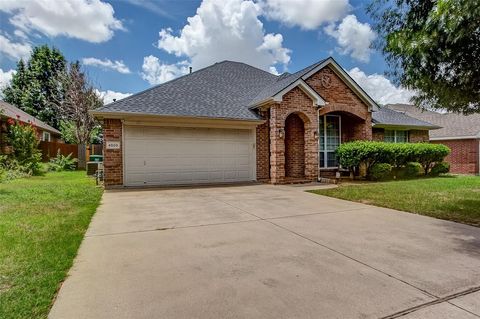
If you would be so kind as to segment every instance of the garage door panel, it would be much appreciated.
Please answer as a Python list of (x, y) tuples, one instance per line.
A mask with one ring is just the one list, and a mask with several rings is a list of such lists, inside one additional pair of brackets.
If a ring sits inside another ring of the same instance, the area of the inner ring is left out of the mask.
[(245, 181), (254, 180), (254, 172), (255, 160), (253, 143), (254, 139), (254, 130), (203, 128), (160, 127), (139, 127), (125, 126), (125, 172), (127, 185), (164, 185)]

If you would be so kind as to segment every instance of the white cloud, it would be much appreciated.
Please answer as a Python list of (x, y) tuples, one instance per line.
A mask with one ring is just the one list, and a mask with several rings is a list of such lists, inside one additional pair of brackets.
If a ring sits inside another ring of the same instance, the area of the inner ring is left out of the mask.
[(96, 58), (91, 57), (89, 58), (83, 58), (82, 60), (83, 64), (93, 66), (99, 67), (101, 68), (114, 70), (118, 72), (123, 74), (127, 74), (131, 73), (130, 69), (120, 60), (112, 61), (108, 59), (101, 60)]
[(96, 90), (97, 94), (103, 99), (104, 103), (104, 104), (108, 104), (112, 102), (113, 102), (114, 98), (116, 100), (119, 100), (127, 97), (133, 94), (131, 93), (125, 93), (117, 92), (110, 90), (102, 91)]
[(9, 83), (11, 79), (16, 72), (16, 70), (3, 71), (0, 67), (0, 97), (1, 95), (1, 90), (6, 87)]
[(312, 30), (317, 28), (321, 25), (325, 23), (338, 21), (346, 15), (350, 9), (350, 6), (348, 0), (263, 0), (260, 3), (264, 11), (265, 16), (270, 19), (275, 20), (290, 26), (299, 26), (304, 29)]
[(195, 70), (223, 60), (232, 60), (246, 63), (268, 71), (271, 66), (280, 65), (285, 69), (290, 59), (290, 50), (283, 47), (283, 38), (281, 34), (265, 34), (262, 22), (258, 19), (262, 12), (261, 6), (252, 1), (232, 0), (203, 0), (196, 12), (195, 16), (187, 18), (187, 23), (180, 31), (178, 36), (174, 35), (171, 28), (162, 29), (159, 33), (158, 47), (171, 54), (188, 59)]
[(360, 23), (354, 15), (347, 15), (337, 27), (333, 24), (331, 24), (325, 28), (325, 32), (336, 39), (339, 46), (338, 50), (343, 54), (350, 54), (351, 57), (362, 62), (368, 62), (370, 57), (371, 51), (370, 46), (372, 42), (377, 36), (368, 23)]
[(12, 15), (9, 21), (19, 29), (28, 33), (31, 30), (36, 30), (48, 36), (56, 36), (63, 35), (69, 37), (96, 43), (107, 41), (113, 36), (115, 30), (123, 30), (122, 23), (114, 17), (114, 9), (110, 4), (97, 0), (70, 0), (66, 1), (50, 0), (2, 0), (0, 3), (0, 11), (4, 11)]
[(169, 64), (163, 63), (156, 57), (151, 55), (144, 58), (142, 69), (142, 78), (147, 81), (152, 85), (160, 84), (171, 80), (181, 75), (187, 74), (189, 72), (188, 65), (188, 61), (182, 61), (175, 64)]
[(394, 86), (390, 80), (379, 74), (373, 74), (367, 75), (357, 67), (356, 67), (347, 72), (377, 103), (383, 104), (394, 103), (409, 103), (409, 99), (414, 95), (414, 92), (404, 88)]
[(14, 60), (18, 60), (21, 58), (26, 58), (30, 55), (31, 47), (29, 43), (24, 42), (18, 43), (20, 42), (14, 42), (10, 39), (0, 34), (0, 52), (4, 53), (5, 55)]

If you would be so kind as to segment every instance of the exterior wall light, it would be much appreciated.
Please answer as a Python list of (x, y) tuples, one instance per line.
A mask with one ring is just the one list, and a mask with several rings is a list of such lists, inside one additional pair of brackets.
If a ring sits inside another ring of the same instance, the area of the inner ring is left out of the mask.
[(285, 132), (284, 128), (279, 128), (278, 131), (279, 138), (283, 139), (285, 136)]
[(315, 130), (313, 133), (314, 139), (317, 140), (318, 140), (319, 136), (318, 137), (318, 132)]

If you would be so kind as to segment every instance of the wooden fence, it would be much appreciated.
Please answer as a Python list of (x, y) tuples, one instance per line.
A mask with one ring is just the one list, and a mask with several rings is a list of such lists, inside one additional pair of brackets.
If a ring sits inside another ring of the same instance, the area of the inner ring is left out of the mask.
[(73, 158), (78, 158), (78, 145), (74, 144), (67, 144), (63, 143), (51, 142), (41, 141), (39, 145), (39, 149), (41, 150), (42, 156), (42, 161), (47, 162), (52, 158), (56, 157), (59, 151), (64, 156), (71, 154)]

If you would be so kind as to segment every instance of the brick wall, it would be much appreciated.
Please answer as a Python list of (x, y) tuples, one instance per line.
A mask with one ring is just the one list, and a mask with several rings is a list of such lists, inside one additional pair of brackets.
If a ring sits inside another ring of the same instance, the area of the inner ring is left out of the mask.
[(265, 123), (257, 126), (256, 129), (256, 172), (258, 181), (268, 181), (270, 178), (270, 168), (269, 133), (269, 117), (270, 111), (269, 109), (265, 111), (259, 113), (266, 121)]
[(304, 136), (304, 124), (302, 119), (296, 114), (290, 114), (285, 121), (285, 177), (302, 178), (305, 176), (305, 156), (304, 149), (305, 145)]
[[(269, 113), (262, 115), (268, 120), (268, 124), (261, 125), (257, 129), (257, 179), (262, 180), (269, 179), (273, 183), (284, 183), (286, 177), (304, 177), (308, 180), (316, 180), (318, 176), (318, 140), (314, 134), (318, 129), (318, 112), (311, 99), (300, 88), (296, 87), (283, 96), (283, 102), (269, 104)], [(320, 115), (332, 113), (342, 115), (342, 140), (372, 140), (371, 113), (368, 108), (335, 73), (331, 68), (327, 67), (309, 77), (306, 82), (329, 103), (320, 109)], [(285, 122), (290, 114), (295, 114), (295, 119), (291, 123)], [(269, 152), (270, 156), (269, 161), (270, 174), (267, 174), (267, 164), (266, 159)], [(325, 77), (330, 80), (325, 86)], [(304, 130), (300, 130), (300, 124), (303, 124)], [(270, 130), (267, 138), (266, 129)], [(298, 150), (303, 147), (303, 154)], [(304, 156), (303, 165), (301, 156)], [(269, 141), (269, 145), (265, 142)]]
[(382, 128), (372, 128), (372, 140), (375, 141), (384, 141), (384, 129)]
[(428, 142), (429, 140), (429, 131), (427, 130), (410, 130), (409, 133), (409, 142), (413, 143), (424, 142)]
[[(123, 185), (123, 166), (122, 151), (123, 147), (122, 138), (122, 124), (121, 120), (115, 119), (105, 119), (103, 125), (104, 147), (103, 151), (104, 157), (104, 184), (106, 188), (113, 186), (119, 186)], [(106, 149), (105, 144), (109, 141), (121, 141), (121, 149)]]
[[(366, 105), (336, 74), (329, 66), (328, 66), (309, 77), (306, 81), (312, 88), (329, 103), (320, 109), (320, 115), (332, 113), (338, 113), (342, 115), (342, 127), (350, 131), (349, 140), (372, 140), (371, 117), (371, 113)], [(325, 87), (324, 80), (326, 78), (330, 80), (329, 84)]]
[(450, 170), (452, 173), (463, 174), (479, 174), (479, 139), (460, 139), (458, 140), (432, 141), (432, 143), (439, 144), (443, 144), (451, 149), (451, 153), (446, 157), (445, 161), (450, 162)]
[(281, 137), (281, 132), (285, 133), (285, 121), (290, 114), (295, 113), (303, 121), (304, 127), (304, 151), (305, 161), (304, 174), (305, 178), (312, 181), (317, 179), (318, 147), (318, 142), (314, 134), (318, 127), (317, 110), (312, 101), (300, 88), (296, 87), (283, 96), (283, 101), (278, 103), (273, 104), (270, 108), (270, 172), (271, 182), (275, 184), (285, 182), (285, 136)]

